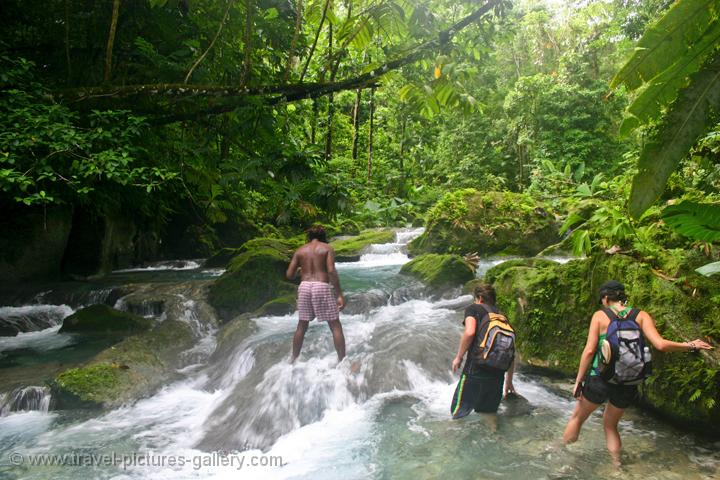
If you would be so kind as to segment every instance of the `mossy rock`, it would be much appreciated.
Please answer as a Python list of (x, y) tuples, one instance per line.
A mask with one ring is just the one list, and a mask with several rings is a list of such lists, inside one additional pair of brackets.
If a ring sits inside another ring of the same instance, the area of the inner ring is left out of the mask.
[(547, 205), (525, 194), (506, 192), (481, 192), (471, 189), (466, 189), (446, 194), (428, 213), (426, 231), (408, 245), (411, 255), (418, 255), (424, 253), (476, 253), (484, 257), (500, 254), (510, 255), (533, 256), (548, 246), (559, 242), (558, 225), (553, 214)]
[(336, 252), (336, 261), (358, 261), (361, 255), (368, 246), (372, 244), (392, 243), (396, 237), (394, 230), (384, 229), (380, 230), (367, 230), (360, 233), (359, 235), (331, 242), (330, 244)]
[(207, 259), (203, 264), (203, 268), (223, 268), (227, 266), (233, 258), (242, 251), (238, 248), (223, 248)]
[(209, 289), (208, 301), (216, 310), (220, 318), (226, 321), (242, 313), (254, 311), (269, 301), (294, 293), (295, 285), (285, 280), (285, 274), (293, 253), (300, 244), (297, 240), (283, 240), (271, 238), (257, 238), (247, 242), (240, 248), (240, 253), (233, 258), (228, 267), (227, 271), (212, 284)]
[(458, 255), (446, 254), (424, 254), (414, 259), (402, 266), (400, 273), (412, 276), (425, 284), (432, 289), (445, 289), (455, 287), (463, 284), (474, 278), (474, 273), (472, 267)]
[(62, 327), (59, 331), (62, 333), (77, 333), (95, 335), (129, 335), (147, 330), (153, 326), (153, 321), (131, 313), (119, 311), (103, 304), (97, 304), (81, 309), (64, 319)]
[(294, 312), (296, 308), (296, 295), (294, 291), (293, 293), (271, 300), (260, 307), (253, 315), (257, 316), (284, 315), (289, 314)]
[(193, 342), (193, 333), (188, 325), (178, 321), (166, 320), (151, 331), (129, 337), (117, 344), (102, 351), (85, 365), (59, 373), (51, 383), (53, 394), (59, 408), (92, 407), (100, 407), (109, 408), (118, 406), (148, 394), (171, 379), (172, 363), (181, 352), (191, 347)]
[[(598, 308), (599, 286), (612, 277), (625, 284), (630, 304), (649, 312), (656, 321), (659, 331), (666, 339), (685, 342), (702, 336), (715, 345), (720, 336), (720, 282), (696, 275), (689, 275), (683, 283), (674, 283), (657, 276), (650, 267), (628, 256), (600, 254), (587, 259), (571, 261), (565, 264), (540, 264), (535, 261), (506, 263), (496, 266), (487, 273), (486, 280), (494, 284), (498, 294), (498, 303), (518, 332), (517, 345), (522, 358), (529, 363), (559, 371), (569, 376), (576, 375), (580, 355), (585, 344), (590, 318)], [(641, 389), (642, 402), (670, 419), (685, 425), (701, 426), (720, 423), (720, 360), (717, 352), (694, 354), (653, 352), (654, 372)]]

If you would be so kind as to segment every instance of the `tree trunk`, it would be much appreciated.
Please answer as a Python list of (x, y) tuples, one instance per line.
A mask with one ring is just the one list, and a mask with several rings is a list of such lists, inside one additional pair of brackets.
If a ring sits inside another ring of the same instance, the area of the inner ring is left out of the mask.
[(121, 0), (114, 0), (111, 21), (106, 50), (106, 58), (105, 63), (104, 80), (106, 83), (110, 81), (112, 66), (112, 59), (113, 49), (116, 33)]
[(353, 115), (352, 119), (353, 123), (352, 153), (352, 159), (357, 160), (358, 151), (359, 133), (359, 118), (361, 102), (361, 96), (362, 90), (357, 88), (355, 101), (353, 111)]
[(323, 10), (320, 22), (316, 31), (315, 37), (302, 72), (300, 78), (300, 82), (302, 82), (306, 74), (311, 60), (314, 54), (315, 50), (317, 46), (318, 39), (324, 23), (330, 3), (330, 0), (326, 0)]
[(213, 47), (221, 32), (223, 27), (227, 20), (232, 2), (231, 0), (228, 0), (225, 12), (218, 28), (215, 35), (210, 43), (204, 52), (192, 66), (186, 75), (183, 83), (188, 83), (194, 71), (206, 57), (209, 52)]
[(319, 107), (317, 98), (314, 98), (313, 101), (312, 106), (311, 129), (311, 144), (315, 144), (316, 140), (317, 124), (317, 120)]
[[(330, 160), (332, 153), (332, 132), (334, 108), (334, 94), (330, 93), (328, 97), (327, 123), (326, 130), (325, 155), (325, 160)], [(333, 40), (333, 28), (331, 22), (328, 25), (328, 57), (330, 62), (332, 58)], [(334, 71), (331, 75), (331, 81), (334, 81)]]
[(402, 120), (401, 127), (400, 145), (399, 166), (402, 181), (404, 181), (405, 177), (404, 165), (405, 143), (405, 139), (407, 119), (407, 115), (404, 115)]
[(254, 11), (254, 0), (246, 0), (246, 17), (244, 37), (244, 65), (241, 83), (243, 86), (247, 85), (250, 79), (251, 60), (252, 50), (252, 31)]
[(295, 28), (288, 55), (288, 61), (285, 72), (283, 78), (283, 83), (286, 83), (288, 79), (293, 66), (294, 61), (295, 57), (295, 50), (296, 50), (300, 32), (302, 26), (303, 0), (297, 0), (297, 4), (296, 9), (297, 10)]
[(375, 87), (372, 86), (370, 96), (370, 119), (369, 123), (368, 150), (368, 176), (367, 174), (368, 183), (370, 182), (372, 177), (373, 143), (374, 116), (374, 101)]
[(67, 78), (68, 86), (71, 82), (71, 78), (72, 74), (70, 54), (70, 43), (69, 39), (70, 29), (70, 11), (69, 0), (65, 0), (64, 4), (65, 6), (65, 49), (67, 68)]

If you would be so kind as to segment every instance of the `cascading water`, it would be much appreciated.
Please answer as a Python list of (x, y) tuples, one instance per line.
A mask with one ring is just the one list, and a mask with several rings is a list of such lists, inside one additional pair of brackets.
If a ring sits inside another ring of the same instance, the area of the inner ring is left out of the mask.
[[(524, 404), (502, 403), (499, 415), (499, 432), (488, 435), (481, 417), (474, 415), (459, 421), (449, 420), (449, 404), (457, 378), (449, 370), (461, 330), (459, 309), (471, 299), (431, 301), (415, 297), (393, 303), (393, 293), (412, 282), (397, 273), (407, 258), (402, 248), (417, 231), (399, 234), (396, 244), (374, 247), (359, 262), (337, 266), (348, 298), (373, 290), (379, 300), (341, 315), (347, 346), (347, 358), (338, 364), (328, 327), (312, 321), (300, 358), (292, 366), (288, 361), (297, 315), (256, 318), (252, 332), (234, 345), (210, 329), (197, 331), (212, 340), (205, 351), (215, 348), (215, 353), (196, 358), (203, 366), (189, 370), (183, 379), (132, 405), (101, 413), (49, 412), (16, 412), (0, 418), (0, 476), (31, 478), (115, 478), (119, 479), (252, 478), (360, 479), (373, 478), (573, 478), (594, 479), (617, 475), (606, 456), (599, 414), (588, 420), (581, 442), (565, 450), (556, 445), (573, 405), (564, 388), (540, 377), (518, 375), (514, 387), (530, 401)], [(719, 446), (682, 434), (631, 408), (622, 423), (627, 476), (642, 478), (715, 478), (720, 461)], [(94, 455), (153, 453), (153, 466), (136, 464), (74, 468), (48, 466), (41, 468), (3, 466), (2, 460), (19, 451), (25, 456), (43, 454), (61, 455), (79, 451)], [(283, 466), (249, 465), (250, 458), (281, 457)], [(202, 313), (193, 303), (185, 303), (188, 323)], [(227, 459), (246, 456), (242, 470)]]

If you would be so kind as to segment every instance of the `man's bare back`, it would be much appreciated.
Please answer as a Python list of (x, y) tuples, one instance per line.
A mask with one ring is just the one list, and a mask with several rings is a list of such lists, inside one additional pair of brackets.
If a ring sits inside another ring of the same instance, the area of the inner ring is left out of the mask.
[(299, 354), (309, 322), (316, 318), (320, 321), (327, 321), (332, 333), (339, 360), (345, 356), (345, 343), (339, 319), (339, 312), (344, 306), (344, 299), (335, 265), (335, 253), (333, 248), (327, 243), (325, 231), (322, 226), (315, 226), (308, 230), (308, 242), (295, 252), (286, 273), (286, 277), (291, 280), (295, 278), (299, 269), (302, 281), (298, 289), (298, 300), (299, 322), (293, 341), (293, 350), (292, 361), (296, 359)]

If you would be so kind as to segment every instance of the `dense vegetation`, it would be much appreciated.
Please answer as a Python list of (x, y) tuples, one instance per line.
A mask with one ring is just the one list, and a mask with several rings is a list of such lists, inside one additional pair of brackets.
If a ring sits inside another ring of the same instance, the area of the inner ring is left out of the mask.
[[(654, 262), (661, 248), (696, 245), (712, 256), (718, 236), (718, 215), (711, 216), (720, 186), (717, 59), (718, 1), (616, 0), (609, 2), (467, 2), (383, 0), (323, 0), (216, 2), (193, 0), (104, 1), (53, 0), (45, 2), (6, 1), (0, 7), (6, 26), (0, 34), (0, 100), (4, 114), (0, 120), (0, 199), (7, 233), (13, 231), (14, 219), (59, 208), (73, 211), (73, 227), (90, 219), (129, 219), (147, 253), (133, 257), (210, 254), (259, 235), (287, 234), (318, 220), (342, 225), (338, 229), (422, 222), (426, 211), (446, 192), (467, 188), (519, 192), (548, 203), (566, 221), (562, 233), (570, 233), (577, 253), (617, 246)], [(686, 201), (663, 212), (656, 198)], [(71, 245), (93, 233), (70, 231)]]

